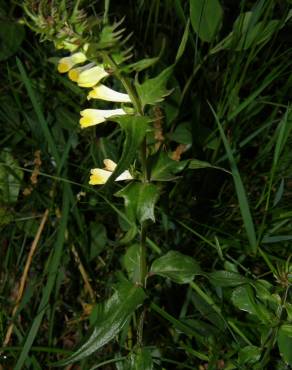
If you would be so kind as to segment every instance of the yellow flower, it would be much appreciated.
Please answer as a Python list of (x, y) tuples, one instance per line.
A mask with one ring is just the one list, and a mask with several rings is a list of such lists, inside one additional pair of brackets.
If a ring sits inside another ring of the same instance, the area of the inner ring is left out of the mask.
[[(106, 159), (102, 162), (104, 162), (105, 168), (103, 169), (95, 168), (91, 170), (91, 174), (89, 182), (90, 185), (100, 185), (105, 184), (115, 169), (117, 165), (116, 163), (109, 159)], [(133, 179), (133, 178), (128, 170), (126, 170), (119, 176), (114, 180), (116, 181), (120, 181), (129, 180)]]
[(70, 56), (66, 57), (60, 59), (58, 65), (58, 71), (61, 73), (65, 73), (67, 72), (76, 65), (82, 63), (86, 61), (86, 57), (84, 53), (80, 52), (76, 52), (78, 53), (71, 54)]
[(77, 82), (80, 87), (92, 87), (99, 83), (103, 78), (108, 76), (109, 74), (105, 71), (103, 67), (99, 66), (94, 67), (81, 72), (78, 77)]
[(86, 70), (90, 69), (91, 68), (96, 64), (93, 63), (89, 63), (85, 65), (80, 67), (72, 68), (68, 73), (68, 75), (69, 79), (73, 81), (73, 82), (77, 82), (81, 73)]
[(87, 97), (88, 100), (93, 99), (99, 99), (114, 102), (125, 102), (123, 103), (131, 102), (131, 100), (128, 94), (121, 93), (109, 88), (106, 86), (102, 84), (98, 84), (97, 86), (92, 89), (89, 93)]
[(80, 112), (81, 116), (80, 123), (81, 127), (83, 128), (99, 124), (100, 123), (105, 122), (107, 118), (114, 116), (124, 115), (127, 114), (123, 109), (103, 110), (95, 109), (86, 109)]

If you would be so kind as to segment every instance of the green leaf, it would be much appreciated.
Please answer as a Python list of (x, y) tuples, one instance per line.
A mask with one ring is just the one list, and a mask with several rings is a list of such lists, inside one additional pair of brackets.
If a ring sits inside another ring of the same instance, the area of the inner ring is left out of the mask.
[(128, 65), (123, 68), (124, 71), (128, 73), (135, 71), (135, 72), (139, 72), (152, 66), (157, 63), (157, 62), (159, 59), (159, 57), (155, 57), (151, 58), (148, 58), (142, 59), (134, 63)]
[(249, 313), (257, 316), (263, 322), (271, 324), (272, 322), (272, 316), (265, 306), (255, 299), (254, 292), (252, 288), (248, 285), (244, 285), (236, 288), (232, 293), (231, 299), (234, 305), (241, 310), (245, 311)]
[(215, 271), (208, 274), (207, 276), (210, 281), (214, 286), (227, 287), (233, 287), (244, 284), (248, 282), (248, 279), (238, 273), (227, 271), (221, 270), (223, 271)]
[(90, 260), (94, 259), (96, 257), (102, 252), (106, 245), (107, 241), (107, 232), (105, 227), (102, 223), (91, 222), (90, 225), (90, 234), (91, 238), (90, 249), (90, 257), (89, 255)]
[(117, 116), (110, 119), (119, 124), (125, 133), (126, 137), (123, 147), (123, 151), (120, 159), (115, 170), (108, 180), (104, 188), (110, 186), (114, 181), (123, 171), (127, 170), (137, 156), (137, 152), (144, 138), (149, 127), (149, 120), (147, 117), (141, 116), (123, 115), (125, 116)]
[(277, 31), (285, 25), (285, 22), (277, 20), (272, 20), (268, 22), (262, 21), (255, 23), (254, 19), (255, 19), (253, 12), (244, 12), (246, 13), (241, 13), (234, 23), (233, 27), (233, 31), (226, 37), (224, 44), (224, 48), (231, 48), (238, 51), (242, 50), (246, 50), (252, 46), (267, 42), (273, 35)]
[(10, 204), (16, 202), (19, 194), (21, 183), (23, 176), (23, 171), (18, 168), (18, 163), (13, 157), (9, 150), (3, 150), (0, 154), (0, 204)]
[(277, 340), (280, 353), (284, 360), (284, 361), (290, 365), (292, 365), (292, 324), (283, 324), (280, 328), (278, 332)]
[(157, 77), (145, 79), (147, 80), (141, 84), (136, 79), (135, 86), (141, 102), (143, 109), (147, 105), (154, 105), (159, 102), (163, 101), (164, 97), (165, 97), (171, 93), (171, 90), (167, 90), (166, 86), (168, 81), (172, 74), (174, 66), (172, 65), (162, 71)]
[(272, 302), (277, 303), (277, 299), (274, 294), (273, 296), (270, 291), (272, 289), (272, 285), (268, 282), (265, 280), (259, 279), (257, 280), (252, 282), (252, 286), (253, 286), (256, 292), (256, 296), (261, 300), (264, 301), (268, 301)]
[(229, 143), (216, 113), (210, 104), (209, 105), (211, 110), (214, 116), (225, 148), (226, 153), (230, 163), (233, 178), (238, 200), (243, 221), (249, 242), (249, 246), (250, 252), (255, 254), (257, 251), (257, 240), (255, 228), (249, 205), (248, 199), (237, 165), (234, 157)]
[(290, 322), (292, 322), (292, 303), (287, 302), (285, 303), (285, 307), (287, 314), (287, 320)]
[(170, 158), (167, 153), (163, 152), (159, 152), (157, 156), (156, 157), (156, 161), (153, 165), (151, 169), (151, 181), (169, 181), (174, 179), (176, 173), (181, 171), (186, 167), (187, 163), (187, 161), (175, 161)]
[(215, 37), (221, 25), (223, 13), (222, 8), (218, 0), (190, 0), (190, 11), (191, 23), (194, 30), (202, 41), (211, 42)]
[(152, 370), (153, 368), (153, 363), (151, 354), (149, 350), (145, 348), (139, 348), (137, 352), (131, 356), (131, 365), (130, 369), (133, 370)]
[(151, 220), (155, 222), (154, 210), (155, 204), (159, 196), (158, 188), (156, 185), (149, 183), (132, 182), (120, 191), (116, 193), (116, 196), (124, 198), (127, 217), (133, 221), (137, 220), (141, 223), (147, 220)]
[(136, 308), (142, 304), (146, 296), (143, 289), (129, 282), (123, 282), (118, 285), (115, 292), (108, 301), (105, 302), (103, 306), (103, 310), (99, 310), (98, 320), (93, 332), (89, 338), (78, 350), (65, 360), (61, 361), (53, 365), (62, 366), (84, 359), (113, 339), (122, 329), (131, 315), (136, 309)]
[(175, 60), (176, 64), (182, 56), (185, 50), (189, 35), (189, 29), (190, 21), (188, 20), (186, 24), (186, 25), (182, 39), (176, 56)]
[(8, 58), (17, 52), (24, 38), (25, 34), (25, 30), (23, 26), (14, 22), (11, 22), (2, 20), (0, 23), (0, 42), (1, 46), (0, 53), (0, 62)]
[(179, 252), (175, 251), (169, 251), (168, 253), (161, 257), (155, 260), (152, 264), (150, 271), (151, 275), (155, 275), (154, 274), (166, 277), (179, 284), (183, 284), (191, 282), (195, 276), (201, 273), (200, 267), (198, 263), (192, 258), (188, 256), (184, 255)]
[(224, 168), (212, 165), (212, 164), (206, 161), (202, 161), (197, 159), (190, 159), (189, 162), (188, 167), (186, 168), (195, 170), (198, 169), (207, 168), (211, 168), (226, 172), (227, 173), (231, 174), (232, 173)]
[(173, 133), (171, 133), (168, 135), (171, 140), (182, 144), (192, 144), (192, 137), (191, 126), (190, 122), (183, 122), (177, 126)]
[(239, 353), (238, 360), (240, 364), (252, 364), (258, 362), (260, 358), (261, 354), (261, 349), (258, 347), (251, 345), (250, 345), (241, 349)]
[(125, 269), (126, 269), (130, 280), (134, 282), (135, 282), (139, 281), (140, 273), (140, 246), (139, 244), (135, 244), (127, 248), (125, 255), (123, 257), (123, 265)]
[(196, 169), (209, 168), (213, 166), (209, 163), (210, 162), (203, 161), (196, 159), (191, 159), (189, 162), (188, 169)]
[(234, 305), (241, 310), (245, 311), (251, 314), (257, 315), (256, 304), (253, 291), (251, 287), (246, 285), (237, 288), (233, 291), (231, 299)]

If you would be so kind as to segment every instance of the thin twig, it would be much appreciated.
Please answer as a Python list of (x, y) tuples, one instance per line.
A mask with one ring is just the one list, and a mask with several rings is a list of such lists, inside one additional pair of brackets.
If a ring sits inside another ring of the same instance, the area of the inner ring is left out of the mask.
[(3, 343), (3, 347), (7, 346), (10, 340), (11, 336), (13, 332), (14, 324), (16, 317), (15, 317), (19, 307), (24, 291), (27, 279), (28, 274), (32, 260), (34, 254), (42, 233), (45, 225), (48, 218), (49, 210), (47, 209), (44, 213), (40, 224), (32, 244), (28, 255), (22, 276), (20, 282), (16, 300), (15, 305), (12, 312), (12, 319), (10, 324), (7, 330), (5, 338)]
[(77, 251), (74, 245), (72, 245), (72, 252), (75, 258), (77, 264), (85, 285), (85, 287), (89, 294), (92, 301), (93, 302), (95, 302), (95, 299), (96, 295), (93, 289), (90, 284), (89, 279), (87, 275), (86, 271), (81, 261)]

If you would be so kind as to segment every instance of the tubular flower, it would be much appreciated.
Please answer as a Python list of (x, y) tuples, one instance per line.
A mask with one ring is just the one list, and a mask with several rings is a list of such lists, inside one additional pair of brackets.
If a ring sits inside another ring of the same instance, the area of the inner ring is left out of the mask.
[(105, 71), (103, 67), (99, 66), (94, 67), (81, 72), (77, 80), (78, 85), (81, 87), (92, 87), (99, 83), (103, 78), (108, 76), (109, 74)]
[(66, 73), (76, 65), (82, 63), (86, 61), (86, 57), (84, 53), (82, 52), (78, 52), (76, 53), (69, 55), (71, 56), (65, 57), (60, 59), (58, 65), (58, 71), (61, 73)]
[(116, 102), (122, 102), (126, 103), (131, 102), (131, 100), (128, 94), (121, 93), (111, 89), (102, 84), (99, 84), (92, 89), (89, 93), (87, 97), (88, 100), (93, 99), (99, 99), (107, 101)]
[(80, 74), (84, 71), (88, 70), (94, 66), (96, 64), (92, 63), (90, 63), (83, 66), (74, 68), (73, 68), (68, 72), (68, 76), (71, 81), (76, 82), (78, 81)]
[(81, 127), (83, 128), (99, 124), (100, 123), (105, 122), (107, 118), (109, 118), (113, 116), (123, 115), (128, 114), (122, 109), (105, 110), (93, 109), (86, 109), (80, 112), (81, 116), (80, 123)]
[[(105, 184), (115, 169), (117, 165), (116, 163), (109, 159), (105, 159), (104, 162), (105, 168), (103, 169), (96, 168), (91, 170), (91, 174), (89, 182), (90, 185), (100, 185)], [(128, 170), (126, 170), (119, 176), (114, 180), (116, 181), (120, 181), (129, 180), (133, 179), (133, 178)]]

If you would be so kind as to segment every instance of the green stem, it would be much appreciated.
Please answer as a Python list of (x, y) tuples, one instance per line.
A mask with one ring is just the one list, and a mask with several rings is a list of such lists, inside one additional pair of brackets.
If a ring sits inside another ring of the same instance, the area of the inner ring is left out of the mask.
[(147, 168), (147, 147), (146, 138), (144, 138), (142, 142), (140, 152), (141, 150), (141, 161), (143, 172), (143, 181), (144, 183), (149, 181), (149, 176)]
[[(124, 87), (130, 98), (136, 111), (136, 113), (142, 116), (144, 114), (142, 105), (138, 96), (136, 92), (129, 79), (123, 76), (114, 60), (106, 53), (102, 53), (103, 58), (106, 63), (108, 63), (113, 70), (115, 75), (120, 81)], [(147, 266), (146, 248), (147, 234), (147, 226), (145, 221), (141, 223), (140, 246), (140, 269), (139, 284), (144, 288), (146, 288)], [(143, 175), (143, 181), (144, 183), (149, 181), (149, 175), (147, 169), (147, 143), (145, 137), (141, 145), (141, 160)], [(142, 346), (144, 320), (145, 312), (142, 306), (142, 311), (140, 315), (138, 328), (137, 329), (137, 338), (138, 346)]]
[(141, 226), (140, 245), (140, 281), (139, 281), (141, 285), (145, 288), (146, 288), (147, 265), (146, 258), (146, 243), (147, 229), (146, 222), (144, 221)]
[[(121, 82), (126, 90), (134, 106), (137, 113), (143, 116), (143, 110), (139, 98), (136, 93), (130, 82), (127, 78), (123, 76), (114, 60), (106, 53), (102, 53), (103, 58), (111, 67), (113, 69), (116, 76)], [(140, 248), (140, 277), (139, 282), (144, 288), (146, 285), (147, 268), (146, 257), (146, 226), (145, 222), (141, 225)], [(143, 174), (143, 182), (148, 182), (149, 178), (147, 168), (147, 148), (146, 137), (141, 144), (141, 159)]]
[(105, 0), (105, 8), (103, 18), (103, 23), (106, 24), (108, 23), (108, 17), (110, 2), (110, 0)]

